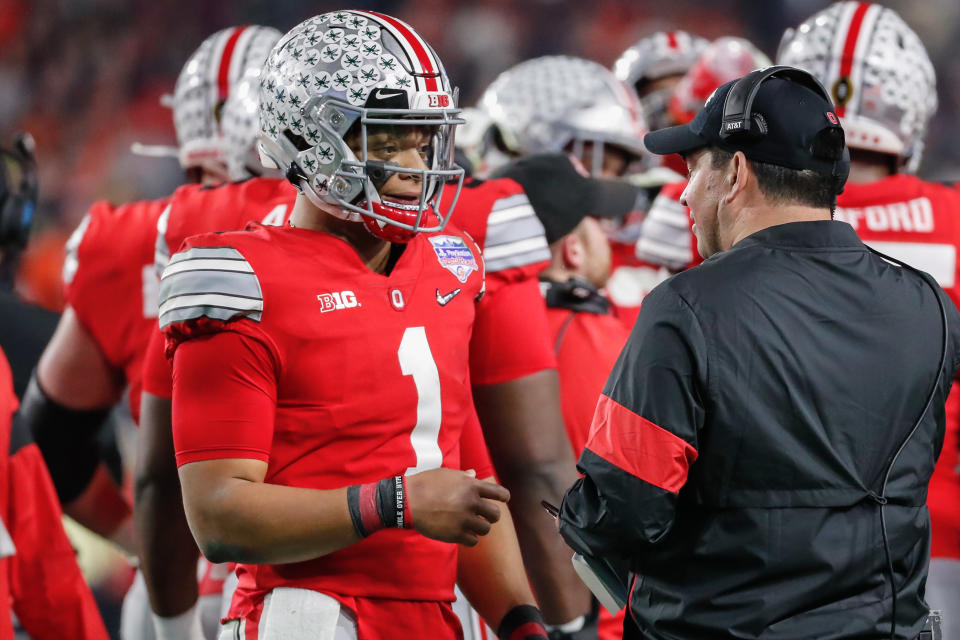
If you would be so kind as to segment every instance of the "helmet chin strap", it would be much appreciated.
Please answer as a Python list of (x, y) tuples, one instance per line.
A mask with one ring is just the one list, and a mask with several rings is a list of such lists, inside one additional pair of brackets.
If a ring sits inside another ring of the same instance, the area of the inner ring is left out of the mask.
[(326, 213), (344, 221), (355, 222), (363, 222), (359, 213), (344, 209), (337, 205), (335, 200), (330, 195), (321, 196), (310, 186), (308, 180), (302, 179), (299, 182), (301, 192), (305, 194), (309, 201), (319, 209)]

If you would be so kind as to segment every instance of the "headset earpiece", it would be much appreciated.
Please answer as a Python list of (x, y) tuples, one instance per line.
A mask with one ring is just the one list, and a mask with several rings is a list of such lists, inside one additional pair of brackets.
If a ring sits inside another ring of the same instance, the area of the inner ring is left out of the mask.
[[(0, 166), (0, 227), (0, 247), (11, 246), (22, 247), (26, 246), (31, 226), (38, 193), (35, 166), (33, 153), (34, 145), (32, 137), (28, 134), (22, 134), (14, 140), (14, 151), (0, 149), (2, 166)], [(10, 184), (9, 161), (18, 164), (21, 173), (19, 184)]]

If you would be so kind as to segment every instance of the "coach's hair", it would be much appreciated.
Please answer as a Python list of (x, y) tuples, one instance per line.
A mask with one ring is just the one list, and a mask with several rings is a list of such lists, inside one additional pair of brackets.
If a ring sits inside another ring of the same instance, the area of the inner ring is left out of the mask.
[[(767, 199), (776, 204), (809, 206), (819, 208), (828, 208), (833, 214), (836, 204), (834, 189), (835, 181), (832, 176), (821, 174), (811, 170), (800, 170), (748, 159), (752, 166), (757, 177), (759, 189)], [(716, 147), (709, 147), (712, 169), (721, 169), (728, 164), (733, 157), (732, 153)]]

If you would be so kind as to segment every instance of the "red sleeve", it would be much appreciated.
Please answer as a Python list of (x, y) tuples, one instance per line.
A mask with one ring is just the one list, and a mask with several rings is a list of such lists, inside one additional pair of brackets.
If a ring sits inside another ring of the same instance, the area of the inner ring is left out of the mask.
[(269, 461), (277, 398), (275, 361), (269, 349), (254, 338), (228, 330), (185, 341), (176, 348), (173, 361), (173, 434), (178, 466), (196, 461), (227, 458), (247, 458)]
[(158, 328), (155, 328), (150, 338), (144, 358), (143, 373), (143, 391), (158, 397), (169, 399), (172, 397), (172, 370), (170, 362), (164, 355), (165, 341), (163, 335)]
[(461, 470), (475, 469), (477, 478), (482, 479), (494, 476), (495, 474), (493, 467), (476, 412), (471, 409), (469, 418), (463, 428), (461, 436)]
[(39, 640), (69, 637), (83, 640), (98, 639), (106, 640), (108, 636), (91, 592), (77, 565), (75, 553), (64, 531), (59, 503), (39, 450), (35, 444), (28, 444), (10, 457), (10, 481), (9, 525), (16, 552), (11, 559), (11, 590), (14, 611), (30, 637)]
[(557, 368), (550, 337), (551, 333), (546, 314), (546, 307), (536, 279), (527, 279), (522, 281), (508, 284), (486, 295), (477, 306), (477, 312), (470, 347), (471, 378), (474, 384), (487, 385), (496, 384), (521, 378), (543, 370)]

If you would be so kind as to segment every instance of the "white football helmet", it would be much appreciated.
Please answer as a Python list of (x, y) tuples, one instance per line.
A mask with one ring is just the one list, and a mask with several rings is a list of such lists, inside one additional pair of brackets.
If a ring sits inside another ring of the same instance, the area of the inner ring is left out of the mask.
[(657, 32), (641, 39), (625, 51), (614, 64), (613, 69), (618, 79), (637, 91), (644, 114), (652, 129), (658, 129), (675, 124), (670, 121), (667, 109), (669, 100), (672, 94), (672, 88), (649, 91), (644, 90), (644, 86), (653, 81), (669, 76), (680, 76), (686, 73), (693, 65), (708, 44), (707, 40), (680, 30)]
[[(246, 75), (259, 73), (270, 50), (282, 34), (274, 28), (262, 26), (240, 26), (221, 30), (208, 37), (189, 58), (178, 76), (173, 97), (173, 113), (178, 142), (178, 159), (184, 169), (199, 167), (224, 179), (239, 179), (249, 176), (248, 172), (242, 170), (243, 161), (230, 155), (245, 156), (255, 141), (256, 129), (224, 131), (223, 108)], [(229, 143), (228, 138), (243, 139), (247, 143), (238, 145)]]
[(639, 159), (648, 156), (642, 142), (647, 127), (635, 95), (606, 68), (592, 61), (568, 56), (545, 56), (523, 62), (501, 73), (485, 91), (478, 105), (495, 125), (507, 150), (519, 156), (535, 153), (567, 150), (582, 159), (586, 142), (593, 143), (592, 167), (596, 170), (602, 166), (603, 145), (612, 145)]
[(920, 38), (893, 10), (878, 5), (861, 2), (838, 2), (811, 17), (796, 29), (790, 29), (784, 34), (777, 56), (777, 63), (799, 67), (815, 75), (831, 93), (846, 134), (847, 145), (852, 148), (894, 155), (904, 160), (907, 171), (915, 172), (920, 162), (926, 130), (937, 106), (936, 81), (934, 69)]
[[(277, 166), (316, 206), (331, 205), (342, 219), (364, 222), (370, 232), (393, 242), (407, 242), (415, 233), (441, 231), (452, 213), (456, 198), (442, 215), (434, 209), (446, 182), (456, 179), (458, 194), (465, 173), (453, 161), (455, 126), (464, 122), (458, 118), (457, 97), (435, 52), (407, 23), (376, 12), (351, 10), (327, 13), (304, 21), (285, 35), (270, 54), (260, 81), (260, 154), (265, 166)], [(367, 160), (368, 127), (380, 125), (429, 127), (433, 133), (432, 150), (425, 171)], [(377, 188), (395, 173), (420, 175), (421, 193), (417, 205), (382, 201)], [(362, 150), (358, 158), (344, 139), (351, 129), (360, 135)]]

